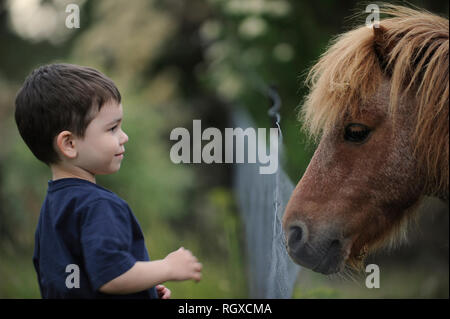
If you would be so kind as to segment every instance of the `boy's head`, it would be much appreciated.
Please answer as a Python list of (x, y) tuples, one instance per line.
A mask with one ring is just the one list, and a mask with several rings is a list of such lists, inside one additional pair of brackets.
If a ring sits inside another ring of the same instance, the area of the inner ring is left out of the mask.
[[(74, 165), (81, 166), (98, 174), (111, 172), (111, 167), (101, 169), (100, 165), (108, 165), (107, 161), (121, 160), (123, 156), (115, 156), (124, 151), (123, 144), (129, 139), (120, 127), (122, 115), (121, 96), (115, 84), (108, 78), (97, 70), (88, 67), (66, 64), (52, 64), (37, 68), (26, 79), (16, 98), (15, 119), (20, 133), (25, 142), (36, 157), (48, 165), (57, 164), (62, 161), (71, 161)], [(104, 158), (111, 155), (111, 159)]]

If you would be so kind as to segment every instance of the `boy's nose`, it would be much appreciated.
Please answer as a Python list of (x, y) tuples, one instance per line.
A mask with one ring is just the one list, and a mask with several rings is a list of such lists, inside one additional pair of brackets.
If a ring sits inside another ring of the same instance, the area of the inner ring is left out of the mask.
[(127, 134), (123, 131), (122, 132), (122, 139), (121, 144), (126, 144), (124, 143), (128, 142), (129, 138)]

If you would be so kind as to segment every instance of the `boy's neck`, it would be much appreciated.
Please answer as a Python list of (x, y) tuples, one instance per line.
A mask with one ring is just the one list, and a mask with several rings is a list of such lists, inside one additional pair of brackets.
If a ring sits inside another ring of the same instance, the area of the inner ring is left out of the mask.
[(52, 173), (52, 180), (56, 180), (64, 178), (77, 178), (87, 180), (93, 183), (96, 183), (95, 175), (87, 171), (75, 166), (67, 165), (63, 163), (57, 163), (59, 164), (54, 164), (50, 165), (50, 166)]

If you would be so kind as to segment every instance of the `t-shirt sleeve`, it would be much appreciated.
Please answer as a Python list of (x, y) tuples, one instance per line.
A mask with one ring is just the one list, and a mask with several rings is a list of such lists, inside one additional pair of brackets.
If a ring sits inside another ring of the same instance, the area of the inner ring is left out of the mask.
[(81, 243), (86, 272), (94, 290), (96, 291), (103, 285), (124, 273), (134, 266), (136, 259), (130, 254), (131, 238), (131, 232), (132, 228), (129, 214), (125, 207), (108, 200), (98, 200), (88, 205), (82, 216), (81, 223)]

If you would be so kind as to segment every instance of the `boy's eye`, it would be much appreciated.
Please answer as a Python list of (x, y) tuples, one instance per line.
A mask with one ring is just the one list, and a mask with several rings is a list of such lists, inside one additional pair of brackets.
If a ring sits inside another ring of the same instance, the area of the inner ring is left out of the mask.
[(116, 125), (111, 128), (110, 127), (110, 131), (114, 131), (118, 126), (119, 125)]

